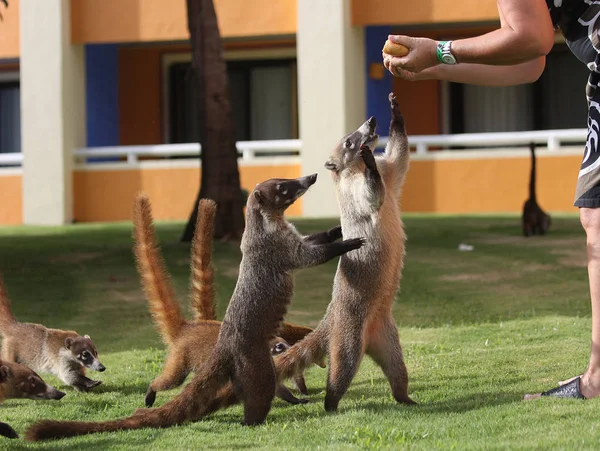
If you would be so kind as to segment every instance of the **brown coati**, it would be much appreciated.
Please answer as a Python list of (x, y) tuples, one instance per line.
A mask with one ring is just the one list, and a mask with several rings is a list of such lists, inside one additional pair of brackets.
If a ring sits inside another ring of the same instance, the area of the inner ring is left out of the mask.
[(88, 391), (102, 383), (85, 377), (85, 368), (89, 368), (100, 372), (106, 369), (98, 359), (98, 353), (89, 335), (80, 336), (76, 331), (66, 331), (48, 328), (40, 324), (18, 322), (12, 313), (9, 298), (5, 290), (3, 282), (0, 277), (0, 333), (3, 337), (1, 355), (2, 361), (22, 363), (35, 371), (53, 374), (66, 384), (72, 386), (80, 391)]
[[(181, 386), (189, 374), (202, 366), (208, 359), (216, 343), (221, 326), (221, 322), (216, 321), (215, 305), (214, 272), (211, 255), (216, 205), (211, 199), (200, 199), (198, 219), (192, 243), (190, 292), (192, 309), (195, 315), (195, 321), (188, 321), (184, 316), (177, 300), (156, 238), (150, 201), (143, 193), (136, 197), (133, 216), (134, 230), (134, 253), (143, 288), (149, 303), (153, 318), (163, 340), (168, 348), (168, 352), (164, 368), (160, 375), (151, 382), (145, 397), (145, 406), (150, 407), (154, 404), (157, 392)], [(279, 331), (284, 338), (275, 338), (275, 342), (288, 340), (295, 343), (313, 330), (309, 328), (285, 323)], [(289, 402), (296, 403), (305, 402), (294, 397), (289, 391), (283, 387), (276, 393)]]
[(551, 217), (541, 209), (537, 202), (536, 193), (536, 166), (535, 143), (530, 143), (531, 159), (531, 168), (529, 186), (529, 197), (525, 202), (523, 207), (522, 222), (522, 227), (523, 235), (527, 237), (534, 235), (545, 235), (549, 228), (551, 223)]
[(373, 116), (357, 130), (347, 135), (339, 142), (325, 166), (332, 174), (341, 214), (341, 224), (344, 238), (366, 236), (366, 245), (356, 252), (346, 254), (340, 258), (334, 281), (332, 299), (323, 319), (310, 335), (274, 359), (279, 378), (289, 378), (327, 354), (329, 366), (325, 403), (326, 411), (335, 411), (356, 373), (364, 354), (369, 355), (381, 367), (391, 386), (393, 396), (398, 403), (415, 404), (408, 394), (408, 374), (404, 361), (397, 328), (392, 315), (392, 304), (399, 287), (405, 252), (405, 235), (399, 209), (399, 201), (409, 163), (409, 150), (404, 120), (393, 92), (389, 97), (391, 112), (389, 139), (383, 155), (375, 157), (371, 151), (377, 144), (378, 137), (375, 133), (376, 121)]
[[(5, 399), (16, 398), (24, 398), (40, 400), (53, 399), (59, 400), (66, 394), (47, 384), (32, 370), (26, 366), (12, 362), (5, 362), (0, 360), (0, 403)], [(10, 438), (18, 438), (18, 435), (10, 425), (0, 422), (0, 435)]]
[(271, 179), (257, 185), (249, 197), (246, 208), (246, 225), (241, 244), (242, 256), (237, 284), (226, 311), (217, 342), (211, 355), (178, 396), (161, 407), (154, 409), (141, 409), (128, 418), (103, 422), (65, 422), (44, 420), (33, 425), (26, 431), (25, 437), (31, 441), (126, 429), (137, 429), (147, 427), (167, 427), (198, 419), (210, 408), (215, 397), (231, 381), (236, 397), (244, 403), (244, 425), (255, 425), (264, 422), (276, 391), (276, 377), (269, 344), (278, 331), (293, 293), (293, 270), (318, 265), (352, 250), (359, 249), (365, 242), (360, 238), (314, 245), (310, 237), (302, 237), (284, 217), (285, 210), (315, 182), (317, 174), (298, 179)]

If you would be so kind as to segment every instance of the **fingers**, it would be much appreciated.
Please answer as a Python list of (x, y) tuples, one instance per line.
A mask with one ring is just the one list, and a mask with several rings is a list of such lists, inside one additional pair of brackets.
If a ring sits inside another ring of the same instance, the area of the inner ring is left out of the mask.
[(390, 35), (389, 34), (388, 39), (392, 42), (406, 46), (409, 50), (412, 48), (413, 40), (413, 38), (408, 36), (402, 35)]

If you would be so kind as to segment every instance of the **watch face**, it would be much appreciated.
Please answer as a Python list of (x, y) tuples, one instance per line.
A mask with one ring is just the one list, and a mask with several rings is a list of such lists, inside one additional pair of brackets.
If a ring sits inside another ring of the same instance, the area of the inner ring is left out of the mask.
[(456, 62), (456, 61), (453, 55), (449, 54), (445, 54), (447, 55), (443, 55), (442, 59), (445, 64), (455, 64)]

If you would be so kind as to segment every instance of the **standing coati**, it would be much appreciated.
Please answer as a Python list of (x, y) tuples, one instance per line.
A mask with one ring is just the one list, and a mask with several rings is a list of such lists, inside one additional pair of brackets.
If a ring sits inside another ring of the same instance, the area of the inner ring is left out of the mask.
[(535, 143), (530, 143), (531, 159), (531, 169), (529, 187), (529, 197), (523, 205), (522, 224), (523, 235), (527, 237), (534, 235), (545, 235), (551, 223), (551, 217), (543, 211), (537, 202), (536, 195), (536, 166)]
[[(214, 350), (208, 360), (176, 398), (157, 409), (141, 409), (128, 418), (103, 422), (72, 422), (42, 421), (31, 426), (26, 433), (26, 438), (31, 441), (99, 432), (150, 427), (168, 427), (201, 417), (223, 387), (232, 381), (236, 397), (244, 403), (244, 425), (262, 424), (268, 414), (276, 389), (276, 377), (269, 345), (279, 328), (293, 294), (293, 270), (317, 265), (363, 246), (365, 240), (361, 238), (315, 245), (310, 237), (302, 237), (284, 217), (284, 211), (316, 181), (317, 174), (295, 179), (271, 179), (257, 185), (249, 197), (246, 208), (246, 225), (241, 244), (242, 256), (237, 283), (226, 312)], [(320, 239), (328, 232), (314, 236)]]
[[(26, 398), (39, 400), (52, 399), (60, 399), (66, 394), (51, 386), (47, 385), (35, 372), (26, 366), (12, 362), (4, 362), (0, 360), (0, 403), (5, 399), (14, 398)], [(0, 435), (11, 438), (18, 438), (18, 435), (10, 425), (0, 422)]]
[[(191, 305), (195, 314), (195, 319), (192, 323), (184, 317), (178, 303), (156, 239), (150, 201), (145, 195), (141, 194), (135, 198), (133, 219), (134, 227), (134, 253), (143, 288), (149, 303), (154, 320), (163, 340), (169, 349), (164, 368), (161, 374), (151, 382), (145, 397), (145, 406), (150, 407), (154, 404), (157, 392), (181, 386), (189, 373), (201, 367), (208, 359), (217, 341), (221, 325), (216, 319), (214, 296), (214, 272), (211, 255), (216, 205), (211, 199), (201, 199), (199, 203), (199, 213), (192, 245), (190, 290), (191, 294)], [(313, 329), (284, 323), (280, 332), (285, 338), (276, 338), (275, 342), (290, 340), (294, 344)], [(304, 402), (296, 398), (284, 388), (277, 391), (286, 401), (294, 403)]]
[[(332, 173), (341, 212), (341, 224), (344, 238), (355, 236), (365, 236), (368, 243), (356, 252), (346, 254), (340, 258), (334, 282), (332, 299), (322, 320), (313, 332), (274, 359), (279, 381), (298, 375), (306, 368), (328, 356), (329, 368), (325, 407), (329, 411), (337, 410), (339, 402), (349, 386), (365, 353), (372, 357), (381, 367), (391, 386), (394, 398), (400, 403), (415, 404), (408, 394), (408, 376), (399, 340), (398, 331), (391, 312), (392, 304), (399, 286), (405, 251), (405, 236), (399, 210), (399, 200), (409, 163), (409, 149), (403, 118), (394, 95), (390, 94), (391, 119), (388, 144), (383, 155), (375, 158), (370, 149), (376, 146), (379, 137), (375, 134), (376, 120), (372, 117), (357, 130), (342, 139), (325, 165)], [(221, 391), (218, 397), (203, 411), (204, 415), (238, 402), (234, 390), (230, 387)]]
[(274, 360), (280, 378), (290, 377), (327, 354), (329, 366), (325, 403), (326, 411), (335, 411), (358, 369), (364, 353), (368, 354), (381, 367), (391, 386), (392, 394), (398, 403), (415, 404), (408, 394), (408, 377), (396, 325), (392, 315), (392, 304), (399, 286), (405, 253), (405, 235), (399, 209), (399, 201), (409, 163), (409, 150), (404, 121), (395, 97), (392, 92), (389, 96), (391, 111), (389, 139), (383, 155), (375, 157), (370, 149), (376, 146), (379, 137), (375, 134), (376, 121), (373, 116), (357, 130), (347, 135), (339, 142), (325, 166), (331, 172), (341, 213), (341, 224), (344, 238), (366, 236), (366, 245), (356, 252), (345, 254), (340, 258), (333, 286), (332, 300), (323, 319), (311, 334)]
[(89, 335), (81, 336), (76, 331), (66, 331), (55, 329), (50, 329), (40, 324), (18, 322), (13, 315), (10, 306), (10, 301), (0, 278), (0, 333), (3, 338), (1, 356), (3, 361), (21, 363), (28, 366), (34, 370), (53, 374), (66, 384), (74, 387), (80, 391), (88, 391), (99, 385), (102, 381), (95, 381), (85, 377), (85, 368), (90, 368), (97, 371), (104, 371), (105, 367), (100, 363), (96, 349)]

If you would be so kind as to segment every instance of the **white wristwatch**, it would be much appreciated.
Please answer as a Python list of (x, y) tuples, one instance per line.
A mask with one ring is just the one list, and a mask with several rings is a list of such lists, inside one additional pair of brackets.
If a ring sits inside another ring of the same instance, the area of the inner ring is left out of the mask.
[(451, 51), (451, 45), (453, 41), (439, 41), (437, 45), (437, 55), (438, 59), (441, 63), (446, 64), (453, 65), (458, 63), (455, 57)]

